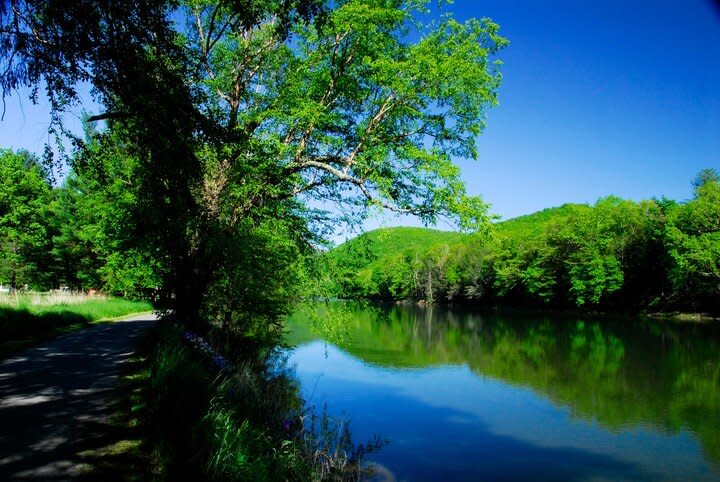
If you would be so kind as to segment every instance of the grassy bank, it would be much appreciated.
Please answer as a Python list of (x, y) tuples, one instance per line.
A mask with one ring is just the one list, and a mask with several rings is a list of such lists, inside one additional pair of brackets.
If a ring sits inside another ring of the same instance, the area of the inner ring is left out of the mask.
[(220, 370), (215, 359), (198, 349), (184, 337), (180, 329), (161, 321), (150, 335), (151, 343), (145, 342), (138, 355), (144, 362), (129, 379), (135, 388), (125, 391), (125, 414), (120, 417), (130, 427), (142, 427), (142, 434), (136, 434), (136, 440), (125, 441), (125, 461), (140, 453), (145, 454), (141, 469), (153, 480), (254, 481), (332, 481), (360, 480), (360, 459), (371, 447), (351, 444), (348, 428), (323, 417), (315, 417), (305, 411), (294, 379), (275, 364), (261, 362), (236, 364), (230, 369)]
[(4, 296), (0, 297), (0, 360), (25, 348), (68, 332), (89, 326), (96, 323), (132, 314), (153, 311), (153, 306), (149, 302), (135, 301), (108, 297), (66, 296)]

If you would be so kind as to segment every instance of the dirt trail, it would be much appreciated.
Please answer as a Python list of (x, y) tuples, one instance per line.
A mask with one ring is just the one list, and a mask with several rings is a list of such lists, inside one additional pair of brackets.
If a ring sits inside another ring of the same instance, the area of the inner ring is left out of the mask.
[(80, 453), (99, 448), (108, 442), (107, 417), (111, 410), (114, 390), (126, 364), (132, 356), (136, 337), (152, 326), (155, 320), (153, 315), (142, 315), (115, 322), (103, 324), (69, 334), (27, 350), (0, 363), (0, 480), (30, 479), (35, 480), (65, 480), (81, 476), (88, 471)]

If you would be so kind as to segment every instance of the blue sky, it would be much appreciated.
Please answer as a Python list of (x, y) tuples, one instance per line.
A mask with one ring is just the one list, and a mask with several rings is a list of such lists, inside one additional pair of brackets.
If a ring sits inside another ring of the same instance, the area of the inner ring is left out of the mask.
[[(663, 195), (682, 201), (692, 197), (691, 179), (703, 168), (712, 167), (720, 170), (720, 10), (709, 0), (604, 0), (597, 2), (574, 0), (456, 0), (449, 8), (458, 20), (488, 16), (501, 26), (501, 32), (512, 43), (499, 54), (504, 64), (499, 106), (489, 111), (486, 131), (478, 138), (479, 161), (458, 160), (470, 193), (480, 195), (491, 204), (491, 211), (505, 219), (569, 202), (590, 203), (610, 194), (637, 201)], [(397, 225), (420, 225), (417, 220), (384, 215), (367, 221), (365, 229)], [(338, 240), (354, 235), (350, 231), (337, 236)]]
[[(487, 0), (457, 0), (449, 8), (459, 20), (475, 17), (491, 17), (511, 43), (501, 54), (504, 77), (499, 106), (489, 112), (487, 129), (478, 139), (479, 161), (459, 160), (470, 193), (482, 195), (497, 215), (508, 218), (568, 202), (591, 202), (610, 194), (636, 200), (662, 195), (681, 200), (691, 197), (690, 181), (699, 170), (706, 167), (720, 168), (720, 13), (710, 0), (601, 1)], [(47, 137), (47, 107), (31, 105), (28, 100), (8, 99), (5, 120), (0, 123), (0, 147), (26, 148), (39, 153)], [(368, 221), (367, 229), (381, 225), (418, 224), (415, 220), (385, 216)], [(80, 107), (71, 116), (80, 117)]]
[(479, 163), (460, 162), (470, 190), (492, 203), (495, 212), (506, 218), (569, 202), (590, 202), (609, 194), (637, 200), (663, 194), (678, 200), (691, 197), (690, 181), (699, 170), (706, 167), (720, 168), (720, 14), (709, 0), (641, 1), (604, 0), (600, 2), (568, 1), (458, 0), (452, 7), (459, 19), (475, 16), (489, 16), (498, 23), (511, 44), (502, 54), (504, 79), (500, 94), (500, 105), (489, 113), (487, 130), (478, 139)]

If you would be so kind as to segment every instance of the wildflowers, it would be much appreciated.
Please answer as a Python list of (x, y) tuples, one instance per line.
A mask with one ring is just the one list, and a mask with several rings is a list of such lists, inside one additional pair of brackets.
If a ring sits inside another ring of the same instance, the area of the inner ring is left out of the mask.
[(190, 331), (186, 330), (183, 335), (184, 339), (190, 343), (191, 345), (204, 354), (210, 359), (215, 367), (221, 371), (228, 371), (232, 369), (232, 364), (228, 359), (223, 356), (216, 350), (212, 346), (205, 338)]

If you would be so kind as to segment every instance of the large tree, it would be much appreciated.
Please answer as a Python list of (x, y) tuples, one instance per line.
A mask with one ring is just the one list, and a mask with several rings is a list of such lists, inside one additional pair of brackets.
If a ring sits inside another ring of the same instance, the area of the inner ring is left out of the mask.
[(83, 150), (74, 161), (75, 165), (58, 188), (52, 205), (53, 219), (57, 226), (53, 242), (58, 271), (65, 283), (75, 289), (101, 288), (110, 293), (128, 296), (147, 296), (159, 289), (164, 271), (163, 253), (147, 242), (151, 237), (137, 231), (142, 226), (134, 221), (145, 216), (137, 211), (142, 193), (136, 181), (138, 174), (138, 159), (128, 154), (117, 128), (110, 132), (100, 133), (88, 128)]
[(8, 285), (14, 289), (25, 285), (45, 287), (50, 283), (45, 273), (51, 264), (50, 247), (50, 238), (47, 206), (51, 199), (51, 190), (47, 175), (37, 157), (25, 152), (15, 152), (8, 150), (0, 150), (0, 285)]
[(445, 215), (467, 229), (484, 226), (486, 207), (479, 198), (468, 196), (451, 156), (476, 158), (475, 138), (483, 128), (487, 106), (495, 104), (501, 78), (494, 55), (506, 43), (492, 21), (472, 19), (462, 24), (445, 15), (426, 25), (420, 23), (429, 2), (421, 0), (265, 1), (260, 0), (163, 2), (157, 1), (79, 0), (70, 4), (56, 0), (9, 0), (0, 12), (0, 83), (6, 91), (21, 85), (45, 86), (56, 113), (77, 99), (78, 84), (88, 82), (105, 110), (89, 120), (108, 120), (111, 129), (119, 126), (130, 154), (139, 160), (141, 231), (153, 237), (169, 258), (167, 286), (172, 293), (176, 312), (184, 321), (194, 322), (210, 289), (217, 298), (218, 286), (233, 291), (230, 260), (237, 259), (238, 243), (269, 220), (281, 220), (289, 236), (301, 234), (309, 215), (302, 204), (309, 199), (330, 200), (347, 207), (356, 219), (376, 207), (419, 216), (430, 223)]
[(720, 307), (720, 251), (720, 178), (716, 170), (706, 169), (699, 173), (694, 182), (694, 199), (678, 206), (669, 213), (666, 229), (666, 243), (671, 260), (670, 277), (675, 289), (681, 300), (689, 300), (693, 309), (707, 308), (717, 311)]

